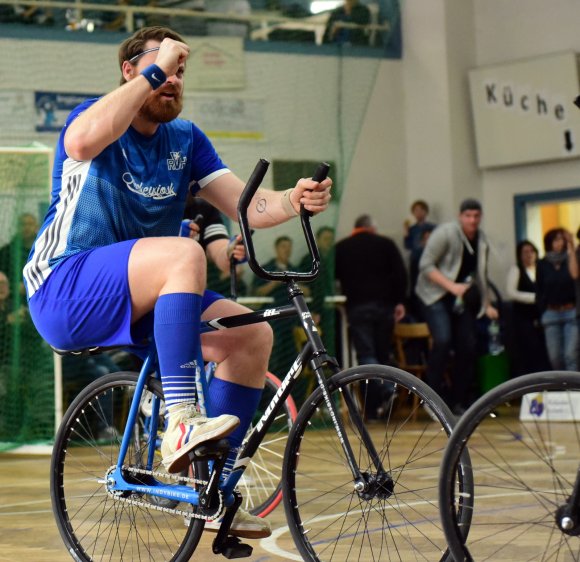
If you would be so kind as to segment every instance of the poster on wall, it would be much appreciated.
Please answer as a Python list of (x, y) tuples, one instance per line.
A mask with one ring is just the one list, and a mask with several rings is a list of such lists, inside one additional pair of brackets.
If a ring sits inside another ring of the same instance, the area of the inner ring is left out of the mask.
[(264, 100), (252, 99), (217, 97), (192, 97), (186, 99), (181, 117), (191, 120), (211, 138), (229, 139), (264, 140)]
[(36, 121), (35, 130), (38, 132), (59, 132), (63, 127), (67, 117), (72, 109), (87, 99), (94, 98), (101, 96), (103, 94), (91, 94), (35, 91), (34, 94), (34, 105), (36, 113)]
[(221, 37), (213, 39), (209, 37), (201, 39), (192, 39), (188, 41), (191, 49), (187, 64), (187, 78), (185, 84), (186, 90), (223, 90), (244, 89), (246, 84), (245, 73), (245, 64), (243, 44), (243, 39), (236, 37)]
[(502, 166), (580, 157), (580, 111), (572, 103), (580, 91), (576, 53), (566, 52), (523, 61), (476, 69), (469, 72), (469, 79), (476, 138), (478, 163), (481, 168)]

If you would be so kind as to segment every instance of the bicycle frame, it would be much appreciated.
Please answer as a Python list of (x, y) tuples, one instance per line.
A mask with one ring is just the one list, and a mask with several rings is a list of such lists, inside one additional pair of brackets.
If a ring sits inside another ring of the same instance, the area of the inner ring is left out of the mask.
[[(328, 384), (324, 374), (325, 366), (335, 373), (340, 370), (335, 359), (328, 355), (312, 317), (302, 291), (297, 284), (297, 280), (312, 281), (318, 273), (320, 260), (314, 236), (309, 221), (310, 214), (302, 208), (301, 215), (302, 226), (312, 261), (312, 270), (306, 273), (292, 272), (267, 272), (256, 261), (247, 214), (248, 207), (270, 163), (260, 159), (239, 201), (238, 216), (249, 264), (252, 270), (263, 279), (282, 281), (287, 284), (290, 304), (228, 317), (214, 319), (201, 324), (200, 333), (243, 326), (297, 315), (307, 338), (306, 343), (287, 373), (273, 399), (243, 445), (234, 468), (220, 487), (223, 493), (225, 506), (231, 506), (235, 500), (233, 491), (276, 416), (277, 412), (288, 396), (304, 367), (309, 363), (315, 375), (351, 471), (356, 489), (364, 490), (366, 485), (345, 431), (344, 425), (330, 395)], [(148, 355), (141, 371), (123, 437), (116, 468), (110, 480), (111, 489), (115, 491), (134, 491), (198, 505), (199, 493), (185, 486), (160, 484), (150, 486), (128, 482), (121, 471), (131, 439), (131, 430), (137, 419), (141, 399), (147, 378), (157, 364), (156, 352), (152, 343)], [(353, 422), (372, 457), (376, 470), (384, 472), (381, 461), (350, 393), (347, 388), (343, 394)], [(152, 469), (157, 426), (155, 428), (159, 410), (159, 400), (154, 396), (152, 421), (147, 444), (148, 448), (147, 469)], [(328, 165), (322, 163), (313, 176), (314, 181), (323, 181), (328, 171)], [(208, 399), (206, 376), (198, 376), (198, 382), (203, 398)], [(211, 404), (206, 403), (207, 412), (211, 417)]]
[[(292, 280), (288, 288), (292, 304), (260, 310), (228, 317), (212, 319), (201, 324), (201, 333), (243, 326), (298, 315), (308, 339), (284, 378), (278, 391), (244, 443), (232, 471), (220, 486), (224, 496), (224, 504), (229, 507), (234, 501), (233, 491), (274, 420), (281, 406), (290, 394), (305, 366), (309, 363), (316, 376), (346, 455), (355, 481), (362, 477), (335, 406), (330, 397), (324, 371), (325, 367), (336, 373), (340, 370), (336, 360), (327, 354), (300, 288)], [(128, 416), (115, 471), (109, 476), (112, 491), (131, 491), (199, 505), (199, 492), (183, 485), (158, 483), (147, 485), (134, 483), (127, 480), (121, 471), (133, 435), (131, 430), (135, 425), (147, 379), (154, 371), (158, 377), (156, 349), (152, 342), (140, 373)], [(157, 424), (160, 402), (155, 395), (152, 401), (152, 411), (148, 429), (146, 470), (152, 470), (157, 436)], [(347, 390), (345, 399), (354, 421), (373, 457), (377, 470), (382, 470), (381, 462), (363, 422), (355, 408), (353, 399)], [(200, 376), (203, 395), (208, 397), (206, 376)], [(206, 402), (207, 413), (211, 416), (211, 404)]]

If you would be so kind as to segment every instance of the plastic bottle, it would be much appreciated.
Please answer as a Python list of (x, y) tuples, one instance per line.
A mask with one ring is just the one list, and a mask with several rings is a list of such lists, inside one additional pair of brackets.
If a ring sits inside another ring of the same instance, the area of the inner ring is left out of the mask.
[[(464, 312), (465, 306), (463, 296), (457, 296), (454, 302), (453, 308), (453, 312), (456, 314), (461, 314)], [(465, 279), (464, 283), (469, 284), (471, 284), (472, 280), (471, 276), (469, 276)]]
[(490, 354), (494, 356), (498, 355), (504, 351), (504, 347), (501, 341), (500, 334), (500, 328), (499, 324), (496, 320), (492, 320), (489, 324), (488, 331), (489, 340), (488, 349)]

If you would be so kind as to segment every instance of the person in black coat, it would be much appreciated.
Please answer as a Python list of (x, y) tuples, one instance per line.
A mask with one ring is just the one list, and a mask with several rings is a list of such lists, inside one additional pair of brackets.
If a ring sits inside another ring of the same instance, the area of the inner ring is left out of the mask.
[[(335, 253), (335, 275), (347, 299), (346, 308), (350, 334), (357, 356), (358, 364), (389, 364), (392, 338), (395, 323), (403, 318), (405, 314), (404, 302), (407, 288), (407, 274), (401, 253), (392, 240), (378, 234), (374, 221), (369, 215), (362, 215), (356, 220), (354, 229), (351, 235), (337, 243)], [(376, 396), (379, 402), (386, 397)], [(377, 410), (381, 409), (381, 404), (377, 402)]]

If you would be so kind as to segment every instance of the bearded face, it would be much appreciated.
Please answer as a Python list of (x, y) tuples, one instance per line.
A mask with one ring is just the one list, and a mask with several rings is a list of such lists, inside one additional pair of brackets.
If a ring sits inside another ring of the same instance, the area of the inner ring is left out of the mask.
[(160, 88), (151, 93), (139, 111), (139, 114), (146, 119), (153, 122), (162, 123), (170, 122), (177, 117), (181, 113), (183, 106), (182, 92), (177, 86), (170, 83), (166, 83)]

